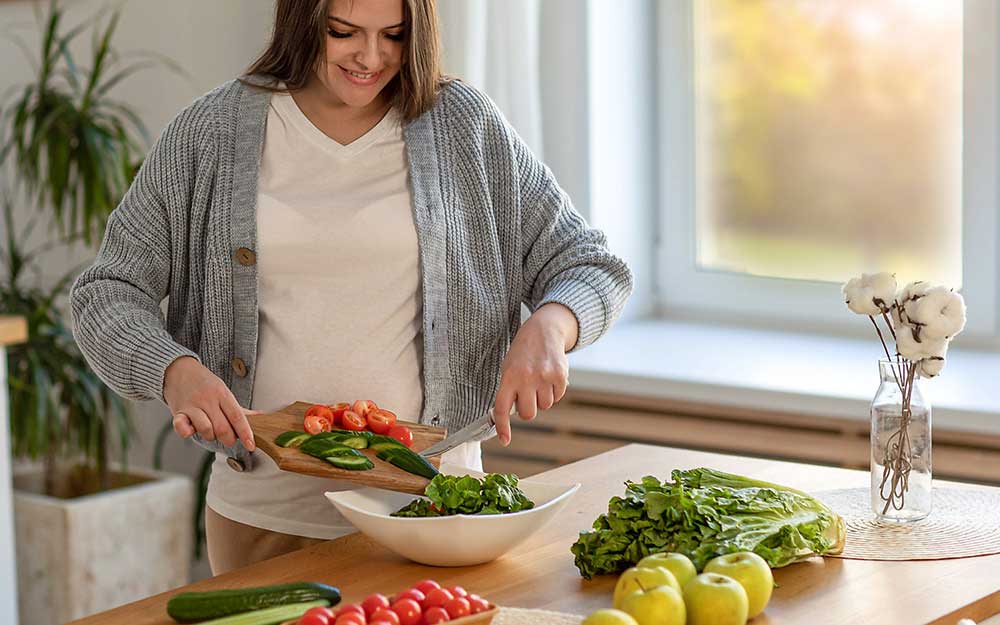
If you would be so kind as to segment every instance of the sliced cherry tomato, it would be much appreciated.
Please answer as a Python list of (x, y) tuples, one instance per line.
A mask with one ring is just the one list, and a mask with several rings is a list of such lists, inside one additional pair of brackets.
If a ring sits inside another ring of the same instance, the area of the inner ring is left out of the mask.
[(367, 418), (368, 413), (379, 408), (373, 400), (356, 400), (353, 404), (352, 410), (363, 418)]
[(450, 588), (451, 593), (457, 598), (462, 597), (467, 597), (469, 594), (463, 587), (459, 586), (454, 586)]
[(430, 608), (425, 612), (423, 621), (424, 625), (434, 625), (449, 621), (450, 617), (447, 611), (442, 607), (436, 606)]
[(392, 605), (392, 609), (399, 617), (400, 621), (400, 625), (418, 625), (421, 623), (422, 611), (418, 602), (410, 598), (404, 598), (397, 601)]
[(425, 579), (415, 584), (413, 587), (419, 590), (426, 595), (432, 590), (441, 588), (440, 584), (434, 580), (429, 579)]
[(369, 618), (369, 625), (373, 625), (376, 623), (385, 623), (388, 625), (401, 625), (400, 616), (393, 611), (388, 607), (377, 609)]
[(362, 431), (366, 430), (367, 425), (365, 420), (355, 412), (351, 411), (347, 411), (343, 413), (342, 420), (342, 427), (347, 430), (358, 431)]
[(366, 625), (366, 617), (362, 614), (351, 612), (338, 617), (334, 623), (334, 625)]
[(323, 432), (329, 432), (332, 426), (331, 422), (317, 415), (312, 415), (305, 418), (304, 423), (304, 428), (306, 432), (314, 435)]
[(471, 614), (478, 614), (489, 610), (490, 606), (487, 601), (475, 594), (471, 594), (466, 598), (470, 601)]
[(450, 617), (454, 619), (460, 618), (471, 614), (471, 605), (467, 598), (461, 597), (456, 597), (445, 604), (445, 608)]
[(319, 416), (327, 420), (332, 424), (334, 420), (332, 410), (329, 406), (323, 405), (312, 405), (307, 410), (304, 416), (307, 417), (315, 415)]
[(454, 596), (447, 589), (441, 588), (431, 589), (426, 595), (426, 598), (422, 605), (425, 610), (431, 607), (443, 606), (454, 598)]
[(374, 409), (368, 413), (366, 418), (368, 429), (377, 434), (386, 434), (392, 427), (396, 425), (397, 417), (393, 412), (383, 409)]
[(365, 617), (365, 612), (363, 607), (358, 604), (346, 604), (341, 607), (336, 613), (336, 617), (340, 617), (346, 614), (355, 613)]
[(334, 423), (334, 427), (340, 427), (343, 413), (351, 409), (351, 404), (342, 402), (329, 406), (333, 414)]
[(423, 592), (416, 588), (412, 588), (403, 591), (397, 594), (394, 599), (394, 602), (407, 598), (413, 599), (418, 605), (422, 604), (426, 597)]
[(408, 427), (401, 425), (395, 425), (389, 429), (388, 436), (389, 436), (398, 440), (408, 447), (412, 447), (413, 441), (413, 435)]
[(380, 609), (389, 608), (390, 604), (389, 599), (385, 596), (377, 593), (368, 596), (363, 600), (361, 604), (367, 617), (371, 617), (373, 613)]

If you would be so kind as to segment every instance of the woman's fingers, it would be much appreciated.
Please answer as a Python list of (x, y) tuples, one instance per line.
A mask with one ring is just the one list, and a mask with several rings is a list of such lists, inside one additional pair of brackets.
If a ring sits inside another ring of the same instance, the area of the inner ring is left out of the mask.
[(515, 397), (514, 391), (506, 381), (502, 381), (495, 400), (493, 414), (498, 436), (503, 445), (506, 446), (511, 442), (510, 414)]
[(551, 384), (543, 383), (539, 387), (536, 394), (537, 398), (537, 405), (539, 410), (544, 411), (550, 409), (555, 402), (554, 395), (554, 389)]
[(214, 427), (212, 422), (206, 413), (201, 409), (194, 407), (190, 407), (180, 411), (187, 416), (197, 433), (206, 441), (213, 441), (216, 437)]
[(230, 447), (236, 444), (236, 434), (229, 420), (228, 415), (224, 413), (220, 405), (216, 405), (213, 409), (206, 411), (212, 424), (215, 434), (215, 438), (221, 442), (224, 446)]
[(195, 434), (195, 429), (187, 415), (183, 413), (178, 413), (173, 416), (173, 428), (178, 435), (185, 439), (189, 438)]
[(517, 393), (517, 407), (519, 415), (523, 420), (529, 421), (533, 419), (537, 416), (537, 392), (535, 388), (527, 387)]
[[(241, 407), (233, 396), (231, 394), (223, 400), (220, 406), (233, 430), (248, 451), (254, 451), (254, 438), (252, 430), (247, 418), (247, 414), (255, 414), (257, 411), (249, 411)], [(236, 444), (234, 439), (232, 444)]]

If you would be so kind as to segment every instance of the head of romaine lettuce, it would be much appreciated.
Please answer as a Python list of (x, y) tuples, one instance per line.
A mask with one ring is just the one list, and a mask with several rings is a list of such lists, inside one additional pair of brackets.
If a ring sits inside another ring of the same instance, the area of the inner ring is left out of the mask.
[(582, 532), (572, 548), (576, 565), (585, 578), (624, 570), (651, 553), (669, 551), (687, 554), (700, 572), (710, 559), (727, 553), (751, 550), (762, 557), (775, 569), (812, 556), (843, 551), (845, 530), (842, 518), (818, 500), (799, 490), (705, 468), (683, 471), (674, 469), (671, 482), (662, 482), (654, 477), (644, 477), (640, 483), (627, 482), (625, 496), (610, 499), (608, 514), (603, 514), (593, 523), (593, 531)]

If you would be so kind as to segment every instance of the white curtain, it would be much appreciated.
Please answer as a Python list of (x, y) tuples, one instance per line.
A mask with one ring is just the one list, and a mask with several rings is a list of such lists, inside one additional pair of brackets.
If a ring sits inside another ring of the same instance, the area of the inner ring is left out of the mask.
[(439, 0), (438, 5), (445, 72), (460, 78), (484, 91), (493, 99), (510, 122), (536, 155), (542, 159), (541, 86), (539, 76), (539, 23), (540, 9), (538, 0)]

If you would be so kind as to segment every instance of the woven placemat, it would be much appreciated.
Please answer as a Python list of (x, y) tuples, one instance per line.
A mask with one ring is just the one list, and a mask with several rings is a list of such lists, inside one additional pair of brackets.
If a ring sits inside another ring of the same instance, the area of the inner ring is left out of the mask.
[(832, 557), (869, 560), (930, 560), (960, 558), (1000, 554), (1000, 492), (974, 490), (937, 488), (933, 489), (933, 507), (930, 516), (919, 522), (900, 524), (876, 520), (870, 507), (869, 490), (864, 488), (821, 491), (813, 494), (843, 516), (847, 531), (844, 553)]
[(503, 607), (490, 625), (579, 625), (584, 618), (580, 616), (556, 612)]

